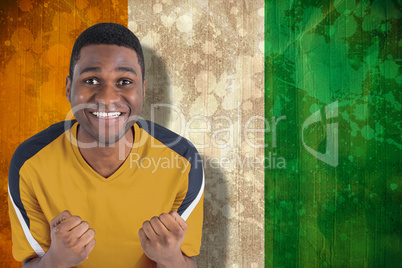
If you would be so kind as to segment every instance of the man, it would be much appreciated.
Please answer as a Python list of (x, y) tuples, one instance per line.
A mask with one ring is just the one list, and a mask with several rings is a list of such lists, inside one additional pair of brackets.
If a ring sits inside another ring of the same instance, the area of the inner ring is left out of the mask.
[(12, 230), (13, 254), (16, 259), (23, 262), (25, 267), (196, 267), (194, 256), (199, 254), (202, 226), (204, 177), (199, 155), (191, 143), (176, 134), (154, 123), (139, 119), (143, 104), (146, 84), (144, 77), (144, 59), (140, 44), (136, 36), (124, 26), (110, 23), (101, 23), (88, 28), (77, 38), (72, 52), (69, 75), (66, 79), (66, 95), (76, 119), (58, 123), (32, 137), (19, 146), (11, 160), (9, 176), (9, 208)]

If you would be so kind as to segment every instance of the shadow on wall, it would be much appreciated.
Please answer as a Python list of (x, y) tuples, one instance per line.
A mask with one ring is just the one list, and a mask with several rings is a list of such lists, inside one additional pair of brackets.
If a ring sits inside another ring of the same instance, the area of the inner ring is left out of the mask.
[(173, 100), (171, 96), (172, 87), (170, 83), (169, 75), (164, 60), (160, 57), (156, 51), (151, 48), (146, 46), (142, 46), (145, 60), (145, 76), (146, 84), (145, 97), (142, 115), (143, 118), (157, 123), (165, 127), (169, 128), (171, 120), (171, 108), (163, 106), (167, 104), (173, 104)]
[(227, 267), (227, 252), (229, 240), (229, 224), (228, 219), (222, 215), (229, 215), (229, 206), (226, 206), (228, 199), (229, 201), (228, 186), (224, 173), (221, 168), (205, 164), (208, 157), (203, 155), (201, 155), (204, 165), (205, 179), (206, 181), (204, 195), (204, 218), (202, 244), (200, 255), (196, 258), (198, 267), (212, 268), (219, 267)]
[[(228, 230), (229, 226), (228, 219), (222, 215), (228, 215), (228, 207), (226, 202), (229, 198), (228, 193), (228, 186), (223, 172), (219, 167), (215, 167), (208, 165), (207, 156), (201, 155), (204, 164), (205, 180), (204, 216), (203, 233), (201, 252), (197, 259), (197, 263), (199, 267), (226, 267), (227, 251), (229, 236)], [(143, 45), (143, 51), (145, 62), (146, 95), (142, 115), (144, 119), (151, 120), (161, 125), (169, 128), (171, 121), (171, 117), (175, 115), (167, 105), (174, 105), (172, 92), (173, 88), (170, 83), (169, 74), (164, 61), (154, 49)]]

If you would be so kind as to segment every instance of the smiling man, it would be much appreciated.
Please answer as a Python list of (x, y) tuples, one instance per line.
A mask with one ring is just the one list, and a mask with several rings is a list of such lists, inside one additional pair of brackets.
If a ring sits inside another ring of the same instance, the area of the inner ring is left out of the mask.
[[(182, 137), (152, 122), (140, 119), (146, 88), (144, 60), (141, 46), (136, 36), (124, 26), (111, 23), (102, 23), (90, 27), (77, 38), (72, 52), (69, 75), (66, 79), (66, 95), (76, 119), (58, 123), (32, 137), (19, 146), (11, 161), (9, 175), (9, 211), (12, 229), (14, 259), (24, 262), (25, 267), (196, 267), (195, 256), (199, 254), (202, 229), (204, 177), (200, 157), (192, 144)], [(154, 168), (151, 163), (161, 163), (162, 158), (165, 164)]]

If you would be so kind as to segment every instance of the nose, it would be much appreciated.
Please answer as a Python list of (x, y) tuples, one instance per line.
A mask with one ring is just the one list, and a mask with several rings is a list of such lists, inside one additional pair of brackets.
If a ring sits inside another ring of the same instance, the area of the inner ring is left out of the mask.
[(117, 89), (114, 85), (110, 84), (106, 84), (102, 87), (97, 90), (95, 97), (96, 102), (104, 104), (106, 106), (116, 103), (120, 101), (120, 95)]

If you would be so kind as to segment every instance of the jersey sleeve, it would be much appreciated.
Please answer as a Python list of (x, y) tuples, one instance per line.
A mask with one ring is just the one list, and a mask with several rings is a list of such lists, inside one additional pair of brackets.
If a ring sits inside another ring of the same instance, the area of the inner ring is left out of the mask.
[(12, 249), (13, 257), (18, 261), (24, 261), (27, 259), (38, 256), (43, 256), (50, 246), (50, 241), (49, 224), (45, 216), (42, 212), (39, 204), (36, 198), (32, 184), (29, 178), (30, 177), (28, 168), (24, 164), (19, 162), (18, 151), (17, 151), (10, 163), (8, 191), (9, 193), (8, 202), (9, 212), (12, 234)]
[(181, 248), (182, 252), (187, 256), (191, 257), (199, 254), (201, 245), (203, 218), (203, 204), (205, 180), (201, 159), (197, 151), (194, 148), (188, 156), (187, 154), (187, 159), (191, 165), (188, 175), (188, 181), (185, 198), (177, 210), (178, 214), (187, 222), (188, 226)]

